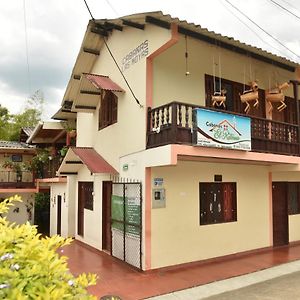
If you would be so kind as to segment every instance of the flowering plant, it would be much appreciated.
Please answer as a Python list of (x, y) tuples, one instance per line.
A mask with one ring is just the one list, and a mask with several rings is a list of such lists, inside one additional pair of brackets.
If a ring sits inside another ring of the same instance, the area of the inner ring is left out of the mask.
[[(87, 287), (96, 283), (96, 274), (82, 274), (75, 278), (68, 270), (65, 256), (59, 256), (56, 250), (61, 247), (70, 244), (71, 238), (67, 239), (57, 236), (43, 238), (38, 234), (35, 226), (31, 226), (28, 222), (22, 225), (10, 224), (5, 217), (0, 217), (0, 299), (51, 299), (55, 300), (66, 299), (97, 299), (93, 296), (88, 294)], [(10, 206), (12, 206), (14, 201), (21, 201), (20, 197), (16, 196), (4, 200), (0, 204), (0, 214), (4, 214), (8, 212)]]

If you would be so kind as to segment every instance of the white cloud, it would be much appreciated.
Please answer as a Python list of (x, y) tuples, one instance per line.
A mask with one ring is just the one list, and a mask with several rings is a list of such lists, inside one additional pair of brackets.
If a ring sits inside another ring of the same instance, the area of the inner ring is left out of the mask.
[[(85, 31), (90, 17), (83, 1), (65, 0), (33, 0), (25, 1), (26, 7), (27, 32), (31, 81), (31, 89), (29, 93), (26, 61), (23, 1), (0, 1), (0, 34), (1, 38), (0, 57), (0, 103), (8, 107), (11, 112), (18, 112), (28, 96), (36, 90), (41, 89), (44, 93), (47, 106), (45, 118), (49, 117), (55, 113), (59, 107)], [(197, 1), (193, 0), (150, 0), (111, 0), (107, 1), (87, 0), (96, 19), (105, 18), (114, 18), (133, 13), (160, 10), (180, 19), (199, 24), (203, 27), (222, 34), (276, 53), (274, 49), (262, 41), (233, 15), (237, 15), (247, 23), (261, 38), (277, 48), (282, 49), (279, 55), (288, 54), (282, 47), (263, 34), (247, 20), (226, 4), (224, 0)], [(270, 1), (252, 0), (250, 6), (249, 1), (231, 0), (232, 3), (238, 7), (257, 23), (286, 44), (287, 47), (300, 54), (300, 45), (298, 34), (300, 27), (299, 20), (273, 6)], [(298, 1), (290, 1), (295, 8), (290, 7), (294, 12), (299, 14), (300, 8)], [(286, 0), (282, 5), (287, 5)]]

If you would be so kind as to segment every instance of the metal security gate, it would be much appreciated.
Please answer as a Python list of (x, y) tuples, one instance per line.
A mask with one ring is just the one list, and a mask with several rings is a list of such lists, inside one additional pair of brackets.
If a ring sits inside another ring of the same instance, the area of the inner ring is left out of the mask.
[(142, 190), (141, 182), (113, 182), (112, 187), (111, 210), (111, 224), (112, 242), (111, 252), (112, 256), (116, 257), (142, 270)]

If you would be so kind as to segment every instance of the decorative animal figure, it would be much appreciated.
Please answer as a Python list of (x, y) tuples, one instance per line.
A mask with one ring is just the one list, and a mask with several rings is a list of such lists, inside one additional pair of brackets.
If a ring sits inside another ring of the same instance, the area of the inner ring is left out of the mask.
[(256, 107), (259, 103), (258, 98), (259, 98), (258, 93), (258, 85), (257, 81), (253, 81), (249, 83), (250, 85), (250, 89), (243, 92), (243, 94), (240, 94), (240, 98), (242, 103), (246, 103), (246, 106), (244, 110), (247, 115), (250, 109), (250, 103), (248, 102), (255, 101), (252, 107)]
[(225, 109), (226, 107), (226, 103), (225, 105), (226, 99), (226, 90), (224, 89), (222, 89), (221, 92), (215, 92), (213, 96), (212, 94), (211, 101), (212, 99), (212, 105), (213, 107), (218, 106), (219, 108), (222, 104)]
[(288, 88), (290, 83), (286, 82), (282, 84), (281, 85), (277, 84), (277, 87), (269, 90), (266, 92), (266, 100), (269, 105), (269, 113), (273, 110), (273, 106), (272, 103), (281, 103), (277, 108), (278, 111), (280, 112), (286, 108), (287, 106), (284, 101), (285, 101), (285, 96), (282, 91), (283, 90)]

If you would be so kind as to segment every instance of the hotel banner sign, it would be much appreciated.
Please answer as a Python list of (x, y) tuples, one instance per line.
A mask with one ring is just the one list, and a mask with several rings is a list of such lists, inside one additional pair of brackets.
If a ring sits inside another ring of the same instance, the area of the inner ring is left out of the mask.
[(251, 151), (251, 119), (247, 117), (244, 117), (227, 113), (219, 112), (199, 108), (194, 110), (194, 144), (201, 146), (223, 148), (238, 150)]

